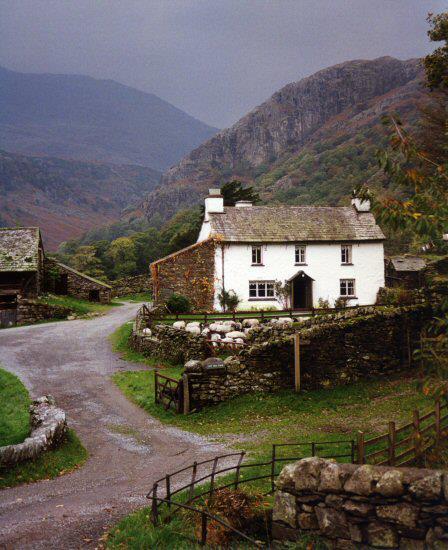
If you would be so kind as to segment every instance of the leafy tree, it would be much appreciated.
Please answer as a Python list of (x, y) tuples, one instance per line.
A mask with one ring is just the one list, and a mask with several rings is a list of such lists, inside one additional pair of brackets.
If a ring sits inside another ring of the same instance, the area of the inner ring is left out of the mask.
[(274, 281), (274, 289), (276, 298), (278, 302), (279, 302), (283, 309), (287, 309), (289, 305), (291, 295), (291, 291), (292, 287), (291, 282), (286, 281), (282, 282), (278, 280)]
[(424, 62), (425, 66), (427, 83), (430, 89), (448, 89), (448, 11), (437, 15), (429, 14), (427, 19), (431, 27), (427, 33), (431, 41), (437, 42), (444, 41), (443, 45), (439, 47), (432, 53), (426, 56)]
[(235, 292), (234, 290), (226, 291), (223, 287), (218, 296), (219, 302), (224, 311), (235, 311), (237, 307), (241, 300)]
[(111, 243), (107, 253), (113, 264), (113, 272), (116, 277), (121, 277), (135, 274), (137, 270), (137, 258), (135, 245), (132, 239), (128, 237), (121, 237), (116, 239)]
[(82, 246), (77, 248), (76, 252), (70, 258), (70, 264), (74, 269), (96, 278), (104, 278), (105, 274), (102, 268), (101, 261), (96, 255), (96, 249), (92, 246)]
[(237, 201), (243, 201), (241, 200), (249, 201), (255, 203), (259, 202), (260, 198), (258, 193), (252, 187), (248, 187), (244, 188), (242, 182), (237, 180), (233, 180), (226, 183), (220, 188), (221, 193), (224, 198), (224, 206), (234, 206)]

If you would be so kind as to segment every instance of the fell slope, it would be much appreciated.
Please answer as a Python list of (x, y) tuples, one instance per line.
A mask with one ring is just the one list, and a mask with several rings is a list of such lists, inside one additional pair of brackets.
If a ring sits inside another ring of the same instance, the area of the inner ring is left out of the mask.
[(89, 229), (111, 223), (120, 217), (126, 207), (134, 206), (146, 194), (154, 188), (160, 177), (160, 173), (152, 169), (141, 166), (121, 165), (112, 165), (63, 160), (56, 158), (29, 157), (0, 151), (0, 226), (39, 226), (42, 230), (45, 243), (48, 249), (55, 250), (62, 241), (78, 237)]
[(31, 74), (15, 72), (0, 67), (0, 148), (24, 154), (124, 164), (139, 164), (163, 171), (217, 131), (156, 96), (109, 80), (101, 80), (79, 75)]
[[(366, 181), (376, 173), (375, 149), (385, 137), (380, 128), (380, 117), (386, 113), (398, 111), (412, 122), (416, 117), (416, 104), (422, 92), (420, 82), (421, 69), (419, 60), (400, 61), (389, 56), (370, 61), (360, 60), (343, 63), (326, 69), (283, 88), (228, 129), (222, 131), (193, 151), (165, 173), (158, 188), (141, 203), (140, 210), (150, 219), (157, 213), (168, 219), (178, 208), (199, 203), (209, 187), (218, 185), (233, 178), (253, 183), (259, 188), (264, 199), (295, 204), (337, 204), (357, 180)], [(354, 161), (359, 155), (363, 158), (359, 167)], [(313, 176), (320, 171), (319, 178)]]

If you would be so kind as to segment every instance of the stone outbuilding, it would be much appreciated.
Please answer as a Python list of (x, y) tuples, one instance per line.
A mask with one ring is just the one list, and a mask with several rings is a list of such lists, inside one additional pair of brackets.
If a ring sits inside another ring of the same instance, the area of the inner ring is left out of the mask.
[(426, 264), (423, 258), (416, 256), (405, 255), (401, 256), (392, 257), (386, 260), (386, 284), (390, 287), (404, 287), (408, 289), (416, 289), (421, 287), (424, 281), (423, 275)]
[(112, 287), (102, 281), (89, 276), (53, 259), (45, 258), (45, 286), (46, 290), (58, 295), (67, 295), (92, 302), (109, 303), (111, 298)]
[(22, 298), (34, 298), (38, 296), (43, 286), (44, 270), (44, 250), (39, 228), (31, 227), (29, 228), (0, 228), (0, 326), (7, 326), (16, 322), (18, 301)]

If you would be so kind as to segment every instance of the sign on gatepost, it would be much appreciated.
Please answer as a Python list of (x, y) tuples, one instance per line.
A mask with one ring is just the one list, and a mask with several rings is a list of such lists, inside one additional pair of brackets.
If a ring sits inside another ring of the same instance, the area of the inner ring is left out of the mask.
[(296, 333), (294, 336), (294, 372), (295, 392), (299, 392), (301, 388), (301, 383), (300, 360), (300, 333)]

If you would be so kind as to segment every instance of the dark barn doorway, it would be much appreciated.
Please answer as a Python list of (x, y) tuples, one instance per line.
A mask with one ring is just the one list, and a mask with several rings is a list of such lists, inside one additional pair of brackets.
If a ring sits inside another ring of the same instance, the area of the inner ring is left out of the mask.
[(100, 291), (98, 290), (90, 290), (89, 293), (89, 301), (92, 302), (99, 302), (100, 300)]
[(291, 301), (293, 309), (311, 309), (313, 305), (312, 286), (314, 280), (301, 270), (294, 277), (289, 280), (291, 284)]
[(55, 283), (55, 293), (58, 295), (67, 295), (68, 293), (68, 275), (66, 274), (60, 274)]

